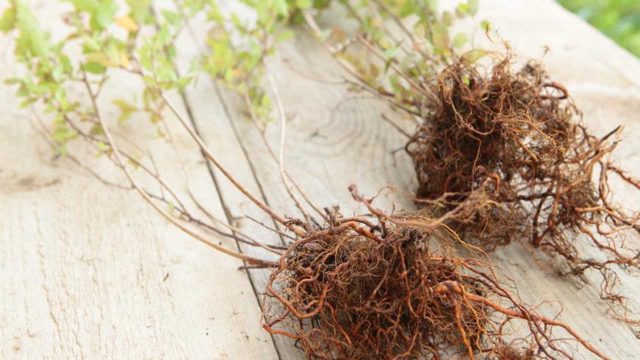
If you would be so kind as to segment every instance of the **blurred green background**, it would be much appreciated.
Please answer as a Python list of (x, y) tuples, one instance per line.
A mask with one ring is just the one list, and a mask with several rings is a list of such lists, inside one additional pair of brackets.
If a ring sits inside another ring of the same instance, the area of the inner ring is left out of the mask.
[(562, 5), (569, 10), (575, 13), (627, 49), (638, 57), (640, 57), (640, 0), (556, 0)]

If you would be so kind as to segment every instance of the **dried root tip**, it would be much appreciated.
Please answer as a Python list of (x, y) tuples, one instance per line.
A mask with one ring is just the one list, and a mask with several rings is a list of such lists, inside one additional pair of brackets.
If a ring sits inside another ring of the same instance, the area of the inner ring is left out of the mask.
[[(419, 183), (417, 199), (437, 217), (443, 216), (465, 240), (490, 250), (518, 238), (529, 238), (533, 246), (567, 259), (575, 274), (589, 268), (601, 271), (606, 283), (602, 288), (611, 289), (611, 271), (615, 266), (640, 268), (640, 248), (637, 237), (640, 227), (640, 215), (617, 207), (610, 203), (610, 180), (614, 177), (634, 191), (640, 190), (640, 182), (611, 163), (607, 158), (616, 147), (615, 135), (619, 132), (619, 127), (602, 137), (593, 136), (581, 123), (581, 115), (563, 86), (550, 80), (538, 64), (531, 63), (513, 72), (509, 56), (494, 65), (489, 75), (482, 75), (476, 66), (460, 62), (446, 68), (431, 87), (438, 100), (422, 112), (427, 114), (406, 148), (414, 163)], [(597, 249), (601, 256), (596, 260), (582, 253), (576, 241), (583, 241)], [(635, 235), (635, 246), (626, 247), (626, 238)], [(610, 292), (604, 296), (615, 297)]]
[[(411, 217), (391, 217), (370, 206), (371, 215), (379, 220), (372, 224), (372, 217), (343, 218), (335, 215), (335, 223), (296, 241), (287, 251), (270, 277), (266, 291), (265, 327), (269, 332), (294, 339), (311, 359), (401, 359), (421, 357), (433, 359), (450, 358), (456, 354), (471, 358), (496, 359), (571, 358), (562, 345), (568, 338), (577, 341), (585, 348), (604, 358), (599, 352), (564, 324), (544, 317), (519, 302), (496, 277), (494, 269), (484, 262), (433, 252), (429, 245), (435, 236), (443, 236), (444, 231), (438, 227), (438, 221), (432, 221), (433, 226), (413, 226)], [(509, 331), (515, 320), (522, 321), (526, 334), (513, 339)]]

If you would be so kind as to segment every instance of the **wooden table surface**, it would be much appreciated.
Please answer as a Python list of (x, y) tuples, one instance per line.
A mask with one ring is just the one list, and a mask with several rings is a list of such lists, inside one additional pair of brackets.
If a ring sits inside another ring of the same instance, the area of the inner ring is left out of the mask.
[[(54, 159), (52, 151), (33, 129), (33, 112), (19, 108), (13, 90), (2, 85), (0, 121), (0, 359), (82, 358), (149, 359), (298, 359), (304, 356), (288, 340), (270, 336), (260, 328), (260, 295), (268, 272), (238, 270), (239, 261), (211, 251), (166, 223), (133, 193), (104, 185), (67, 159)], [(404, 153), (390, 154), (404, 143), (402, 137), (380, 117), (385, 110), (376, 100), (348, 93), (343, 87), (316, 79), (339, 79), (340, 70), (321, 47), (303, 33), (288, 43), (270, 64), (289, 116), (286, 143), (286, 167), (315, 202), (324, 206), (339, 204), (347, 213), (357, 209), (346, 189), (349, 184), (357, 183), (362, 193), (373, 194), (386, 185), (395, 188), (380, 198), (380, 205), (413, 208), (408, 194), (415, 186), (414, 173)], [(553, 77), (566, 85), (585, 114), (585, 122), (597, 132), (605, 133), (619, 124), (625, 124), (624, 141), (618, 153), (619, 160), (636, 175), (640, 175), (640, 61), (550, 0), (482, 0), (479, 18), (489, 19), (521, 59), (542, 57), (546, 45), (551, 50), (543, 59)], [(547, 260), (523, 244), (513, 244), (491, 255), (501, 269), (518, 283), (520, 297), (528, 303), (550, 302), (541, 309), (550, 313), (563, 304), (561, 319), (573, 325), (579, 332), (614, 359), (640, 359), (640, 342), (630, 328), (606, 315), (607, 305), (598, 298), (598, 280), (560, 278)], [(190, 109), (197, 127), (215, 154), (253, 192), (283, 213), (294, 213), (281, 182), (277, 164), (266, 155), (265, 147), (253, 125), (247, 121), (233, 95), (218, 92), (210, 80), (201, 79), (188, 92), (181, 111)], [(246, 215), (269, 222), (216, 171), (210, 174), (184, 133), (178, 133), (175, 139), (184, 158), (188, 188), (203, 200), (210, 212), (227, 221)], [(182, 170), (162, 142), (139, 133), (143, 119), (123, 127), (140, 145), (150, 148), (163, 173), (180, 181)], [(6, 78), (16, 69), (8, 39), (0, 39), (0, 78)], [(272, 233), (251, 221), (241, 220), (243, 230), (264, 241), (279, 241)], [(38, 16), (42, 21), (57, 11), (48, 1), (31, 1), (40, 6)], [(638, 278), (627, 277), (624, 290), (628, 296), (640, 297)], [(280, 130), (276, 122), (266, 133), (272, 145), (278, 147)], [(115, 178), (119, 176), (109, 165), (96, 160), (95, 167)], [(112, 92), (119, 97), (132, 85), (123, 80)], [(236, 248), (230, 240), (207, 234), (227, 247)], [(184, 57), (197, 50), (185, 42), (181, 49)], [(640, 200), (622, 192), (619, 196), (629, 202)], [(590, 358), (588, 354), (578, 354), (578, 358)]]

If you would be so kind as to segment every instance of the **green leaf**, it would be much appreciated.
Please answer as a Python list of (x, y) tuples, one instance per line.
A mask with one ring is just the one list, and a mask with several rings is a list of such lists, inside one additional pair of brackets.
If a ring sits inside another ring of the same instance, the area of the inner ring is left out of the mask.
[(61, 64), (62, 68), (64, 72), (65, 73), (69, 74), (73, 72), (73, 65), (69, 57), (63, 54), (61, 54), (59, 60)]
[(90, 130), (90, 134), (95, 136), (96, 135), (102, 135), (104, 134), (104, 130), (100, 124), (94, 124)]
[(14, 4), (16, 10), (15, 19), (15, 25), (21, 33), (16, 41), (16, 54), (20, 56), (29, 56), (46, 57), (49, 51), (48, 35), (41, 30), (38, 25), (38, 22), (27, 6), (25, 6), (22, 2), (16, 1)]
[(480, 49), (474, 49), (469, 51), (462, 55), (463, 60), (469, 63), (473, 63), (480, 59), (488, 54), (488, 52), (484, 50)]
[(4, 12), (2, 16), (1, 18), (0, 16), (0, 31), (3, 32), (7, 32), (15, 28), (16, 20), (16, 10), (14, 6), (10, 5)]
[(107, 68), (103, 65), (96, 63), (86, 63), (82, 65), (83, 69), (90, 73), (97, 74), (101, 74), (105, 72)]
[(313, 4), (312, 0), (296, 0), (296, 7), (299, 9), (306, 9), (310, 8)]
[(56, 143), (64, 145), (69, 142), (69, 141), (77, 136), (76, 130), (71, 129), (64, 120), (60, 114), (54, 122), (54, 127), (53, 131), (52, 138)]
[(118, 119), (118, 123), (123, 123), (130, 119), (133, 114), (138, 111), (138, 108), (134, 105), (123, 99), (118, 98), (113, 100), (113, 104), (119, 108), (120, 112)]
[(288, 6), (286, 0), (273, 0), (275, 9), (277, 14), (282, 16), (284, 17), (288, 16)]
[(117, 4), (111, 0), (101, 0), (99, 5), (98, 5), (94, 14), (95, 18), (95, 22), (100, 26), (100, 29), (104, 29), (108, 27), (114, 20), (115, 15), (118, 9)]
[(130, 13), (133, 19), (139, 24), (143, 24), (149, 23), (153, 21), (150, 10), (151, 6), (151, 0), (127, 0), (127, 5), (128, 3), (130, 9)]
[(468, 5), (468, 14), (472, 16), (473, 16), (478, 12), (479, 8), (479, 0), (468, 0), (467, 7)]
[(180, 90), (184, 90), (193, 80), (193, 77), (189, 76), (185, 76), (178, 78), (179, 79), (175, 82), (175, 86)]
[(467, 35), (464, 33), (457, 33), (454, 37), (452, 41), (452, 46), (456, 48), (459, 48), (465, 45), (468, 41), (469, 40)]
[(97, 145), (98, 149), (98, 151), (96, 155), (96, 157), (99, 157), (105, 154), (110, 154), (112, 150), (110, 146), (106, 143), (102, 141), (99, 141)]
[(483, 20), (480, 22), (480, 26), (483, 31), (487, 34), (491, 31), (492, 27), (491, 23), (487, 20)]
[(34, 98), (27, 98), (22, 101), (19, 105), (20, 108), (25, 108), (29, 106), (38, 101), (38, 98)]
[(461, 2), (463, 3), (459, 3), (456, 7), (456, 13), (459, 17), (463, 17), (467, 15), (469, 11), (469, 7), (467, 3)]
[(424, 2), (428, 3), (426, 4), (428, 9), (431, 13), (436, 13), (438, 12), (440, 8), (439, 7), (440, 0), (417, 0), (417, 2)]
[(386, 61), (393, 60), (395, 59), (398, 53), (398, 48), (396, 47), (390, 47), (383, 52), (383, 56)]
[(87, 55), (86, 58), (87, 63), (93, 63), (101, 65), (105, 67), (113, 65), (108, 55), (101, 51), (97, 52), (94, 52)]
[(275, 39), (275, 40), (276, 43), (280, 43), (285, 41), (288, 40), (294, 36), (294, 32), (290, 30), (286, 30), (278, 33)]
[(167, 22), (174, 26), (178, 25), (180, 23), (182, 19), (179, 13), (173, 11), (167, 10), (163, 10), (162, 13)]
[(102, 30), (107, 28), (113, 21), (118, 8), (117, 4), (112, 0), (66, 0), (74, 5), (77, 11), (87, 13), (90, 17), (90, 23), (92, 30)]

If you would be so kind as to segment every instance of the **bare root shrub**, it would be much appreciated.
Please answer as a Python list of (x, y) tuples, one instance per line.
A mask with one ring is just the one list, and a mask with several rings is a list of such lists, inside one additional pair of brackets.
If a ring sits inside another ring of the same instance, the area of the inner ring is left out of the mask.
[[(465, 354), (470, 358), (511, 359), (534, 359), (532, 348), (537, 348), (538, 358), (571, 357), (560, 344), (565, 339), (556, 328), (563, 328), (563, 333), (600, 356), (595, 349), (564, 324), (540, 315), (520, 302), (498, 278), (492, 266), (480, 260), (464, 258), (432, 249), (435, 237), (456, 237), (441, 221), (432, 220), (420, 215), (388, 216), (369, 205), (371, 216), (344, 218), (336, 211), (332, 211), (329, 225), (298, 240), (286, 250), (271, 275), (266, 288), (267, 310), (265, 314), (265, 327), (269, 332), (294, 339), (310, 358), (327, 359), (394, 359), (423, 357), (435, 359), (447, 358), (456, 354)], [(508, 330), (516, 319), (525, 324), (526, 333), (521, 335), (510, 334)]]
[[(511, 60), (508, 56), (495, 64), (487, 76), (476, 67), (461, 61), (445, 68), (431, 87), (438, 100), (405, 147), (413, 160), (419, 183), (417, 200), (439, 215), (445, 214), (453, 228), (469, 241), (490, 249), (527, 236), (533, 245), (568, 260), (574, 273), (580, 273), (589, 268), (599, 270), (605, 280), (603, 296), (619, 302), (622, 298), (610, 292), (617, 279), (611, 269), (612, 265), (638, 268), (640, 255), (637, 248), (625, 246), (630, 232), (638, 232), (639, 215), (611, 204), (610, 178), (617, 177), (637, 191), (640, 183), (615, 165), (608, 158), (618, 143), (615, 139), (619, 127), (602, 137), (596, 137), (581, 122), (581, 114), (563, 86), (550, 80), (539, 64), (530, 62), (517, 72), (512, 69)], [(585, 241), (598, 249), (602, 259), (594, 259), (582, 253), (578, 241)]]

